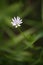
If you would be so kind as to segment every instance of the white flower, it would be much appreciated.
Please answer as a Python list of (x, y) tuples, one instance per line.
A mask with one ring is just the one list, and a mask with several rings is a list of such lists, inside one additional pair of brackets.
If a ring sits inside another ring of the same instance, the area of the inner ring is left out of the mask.
[(13, 17), (12, 20), (11, 24), (14, 26), (15, 26), (16, 29), (17, 27), (22, 25), (19, 25), (23, 23), (22, 20), (23, 19), (19, 19), (21, 18), (17, 16), (17, 19), (15, 16), (13, 20)]

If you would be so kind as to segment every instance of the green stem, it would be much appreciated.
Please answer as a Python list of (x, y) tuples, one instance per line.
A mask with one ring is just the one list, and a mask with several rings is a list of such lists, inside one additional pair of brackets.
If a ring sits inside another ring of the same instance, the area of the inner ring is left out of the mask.
[(25, 35), (18, 26), (18, 29), (20, 32), (24, 37), (28, 42), (28, 39)]

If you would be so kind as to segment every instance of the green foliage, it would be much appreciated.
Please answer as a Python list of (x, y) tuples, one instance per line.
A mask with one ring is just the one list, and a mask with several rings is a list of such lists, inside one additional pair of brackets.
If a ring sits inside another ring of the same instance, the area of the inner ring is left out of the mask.
[[(43, 65), (43, 3), (41, 4), (41, 2), (40, 4), (41, 0), (35, 0), (37, 1), (31, 0), (15, 0), (17, 1), (11, 0), (0, 0), (0, 65)], [(18, 29), (16, 29), (11, 25), (12, 17), (16, 16), (14, 17), (19, 16), (23, 19), (23, 23), (20, 28), (22, 31), (22, 33), (20, 33)], [(23, 33), (27, 38), (27, 39), (22, 35)], [(41, 11), (41, 5), (42, 5), (42, 12)], [(42, 14), (41, 16), (41, 12)]]

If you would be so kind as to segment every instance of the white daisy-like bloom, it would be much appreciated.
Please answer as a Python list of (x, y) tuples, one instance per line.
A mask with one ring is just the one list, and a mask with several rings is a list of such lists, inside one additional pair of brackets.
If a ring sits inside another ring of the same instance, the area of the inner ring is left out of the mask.
[(21, 20), (19, 16), (18, 15), (16, 19), (16, 17), (12, 18), (12, 20), (11, 24), (14, 26), (15, 26), (16, 29), (18, 26), (21, 26), (22, 22), (23, 24), (22, 19)]

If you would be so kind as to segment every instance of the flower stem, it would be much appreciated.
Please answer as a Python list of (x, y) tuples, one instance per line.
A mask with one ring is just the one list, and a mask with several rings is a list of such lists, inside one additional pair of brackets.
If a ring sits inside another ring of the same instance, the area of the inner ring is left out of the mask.
[(24, 37), (27, 41), (29, 41), (27, 37), (25, 35), (18, 26), (18, 29), (20, 32)]

